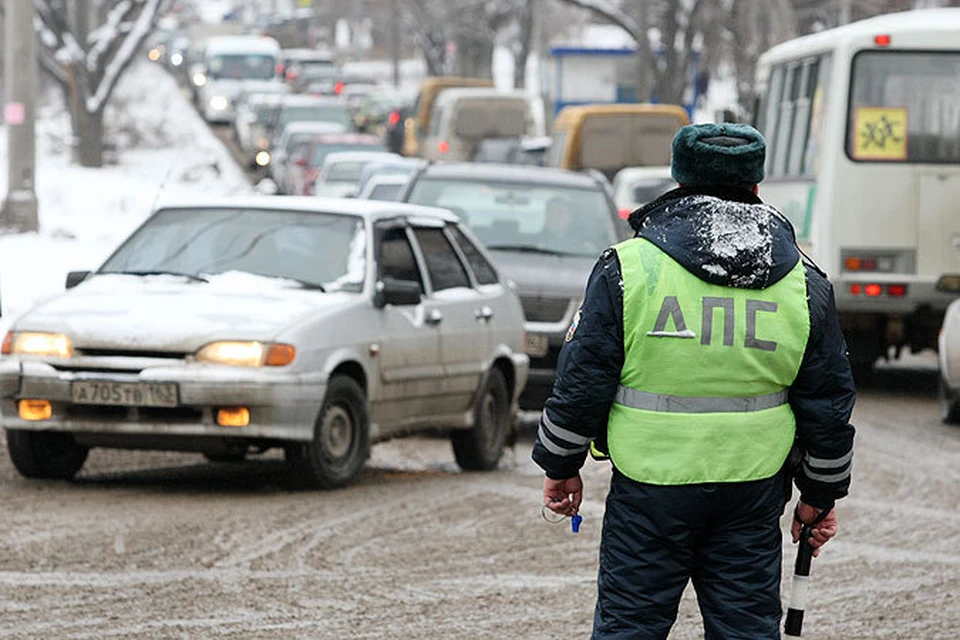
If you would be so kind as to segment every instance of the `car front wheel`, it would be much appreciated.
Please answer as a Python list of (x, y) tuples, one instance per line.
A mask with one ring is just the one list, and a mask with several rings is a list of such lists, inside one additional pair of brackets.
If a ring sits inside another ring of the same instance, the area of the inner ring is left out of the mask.
[(938, 396), (942, 421), (947, 424), (960, 424), (960, 401), (941, 377), (939, 383), (939, 391)]
[(369, 454), (369, 435), (367, 406), (363, 391), (357, 383), (349, 377), (338, 375), (330, 379), (323, 406), (315, 424), (313, 441), (307, 443), (290, 445), (285, 449), (286, 459), (290, 468), (291, 479), (295, 486), (305, 488), (336, 489), (348, 485), (361, 470)]
[(20, 474), (28, 478), (45, 479), (71, 479), (80, 471), (88, 455), (89, 449), (77, 444), (72, 434), (61, 432), (43, 432), (7, 430), (7, 446), (11, 460)]
[(455, 431), (450, 434), (456, 461), (462, 469), (472, 471), (483, 471), (496, 469), (511, 430), (510, 402), (508, 385), (502, 373), (497, 369), (492, 369), (475, 411), (475, 423), (472, 429), (464, 431)]

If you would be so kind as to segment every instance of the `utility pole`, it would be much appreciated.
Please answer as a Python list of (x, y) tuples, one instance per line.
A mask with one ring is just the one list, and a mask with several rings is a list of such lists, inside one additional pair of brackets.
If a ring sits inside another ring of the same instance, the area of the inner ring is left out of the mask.
[(38, 205), (35, 190), (35, 106), (38, 70), (36, 48), (36, 38), (33, 26), (33, 8), (31, 0), (5, 0), (6, 18), (4, 40), (6, 49), (4, 58), (6, 87), (3, 114), (4, 121), (7, 126), (8, 160), (8, 191), (0, 219), (0, 226), (16, 228), (20, 231), (38, 231)]
[(838, 24), (841, 25), (845, 25), (850, 23), (852, 16), (852, 0), (840, 0), (840, 4)]
[(389, 0), (390, 4), (390, 18), (391, 22), (390, 33), (390, 39), (392, 63), (392, 78), (394, 87), (399, 89), (400, 83), (400, 17), (398, 4), (399, 0)]
[(648, 0), (634, 0), (636, 4), (636, 19), (637, 29), (636, 38), (638, 51), (636, 60), (637, 96), (637, 103), (649, 102), (652, 95), (650, 80), (651, 75), (652, 55), (648, 33), (649, 18), (648, 13)]

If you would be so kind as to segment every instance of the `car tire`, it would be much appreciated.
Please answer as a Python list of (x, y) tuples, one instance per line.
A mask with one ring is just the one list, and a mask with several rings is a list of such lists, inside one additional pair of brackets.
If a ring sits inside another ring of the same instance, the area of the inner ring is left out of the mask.
[(504, 376), (497, 368), (489, 372), (486, 384), (481, 394), (475, 410), (475, 425), (469, 430), (451, 432), (451, 440), (456, 461), (462, 470), (475, 471), (489, 471), (497, 467), (507, 441), (511, 434), (512, 422), (510, 414), (510, 393)]
[(941, 414), (942, 423), (956, 425), (960, 424), (960, 399), (950, 389), (942, 377), (939, 380), (938, 397)]
[(298, 488), (336, 489), (348, 485), (361, 470), (369, 454), (369, 425), (367, 405), (363, 390), (356, 381), (346, 376), (338, 375), (330, 379), (322, 408), (315, 424), (313, 440), (308, 443), (291, 445), (284, 450), (293, 485)]
[(77, 444), (72, 434), (63, 432), (44, 432), (7, 430), (7, 446), (11, 461), (20, 474), (27, 478), (42, 479), (72, 479), (80, 470), (88, 457), (89, 449)]

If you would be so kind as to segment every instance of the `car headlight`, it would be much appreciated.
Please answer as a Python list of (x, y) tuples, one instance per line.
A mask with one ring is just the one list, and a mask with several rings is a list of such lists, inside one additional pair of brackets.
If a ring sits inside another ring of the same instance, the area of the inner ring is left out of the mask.
[(204, 87), (207, 83), (207, 78), (205, 74), (200, 72), (198, 72), (193, 75), (192, 80), (194, 86), (199, 87)]
[(229, 101), (226, 97), (222, 96), (215, 96), (210, 99), (209, 104), (212, 110), (219, 111), (226, 110), (229, 105)]
[(294, 346), (283, 344), (272, 344), (253, 341), (222, 341), (208, 344), (199, 351), (195, 357), (198, 362), (248, 367), (275, 366), (286, 366), (294, 361), (296, 353)]
[(22, 355), (48, 357), (71, 358), (74, 352), (71, 340), (65, 334), (34, 332), (8, 332), (3, 340), (2, 355)]
[(170, 59), (172, 66), (179, 66), (183, 63), (184, 59), (182, 54), (178, 53), (174, 53)]
[(271, 154), (266, 151), (259, 151), (255, 156), (255, 161), (258, 167), (265, 167), (269, 165), (271, 161)]

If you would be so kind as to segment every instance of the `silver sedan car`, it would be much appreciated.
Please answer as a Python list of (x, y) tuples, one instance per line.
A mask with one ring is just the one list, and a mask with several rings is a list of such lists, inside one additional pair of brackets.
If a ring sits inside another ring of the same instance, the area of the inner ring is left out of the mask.
[(241, 460), (250, 452), (282, 446), (295, 484), (325, 488), (344, 486), (362, 469), (372, 443), (423, 430), (450, 430), (455, 459), (464, 470), (494, 469), (516, 425), (516, 407), (528, 374), (520, 299), (475, 240), (450, 212), (386, 202), (264, 197), (236, 200), (194, 201), (159, 208), (95, 273), (71, 273), (67, 290), (23, 315), (4, 338), (0, 366), (0, 417), (14, 466), (28, 478), (70, 478), (80, 470), (91, 447), (197, 451), (214, 460)]

